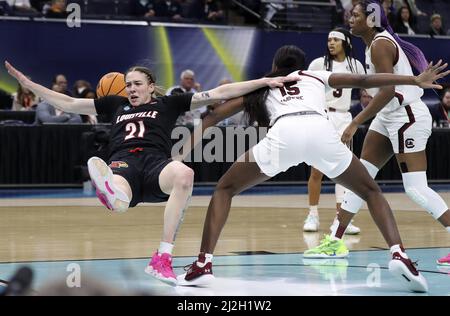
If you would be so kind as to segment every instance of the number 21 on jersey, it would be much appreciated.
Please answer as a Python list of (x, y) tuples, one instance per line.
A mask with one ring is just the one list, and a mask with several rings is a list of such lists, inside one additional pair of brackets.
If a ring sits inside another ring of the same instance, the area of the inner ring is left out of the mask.
[[(126, 132), (129, 132), (125, 138), (125, 140), (131, 139), (136, 137), (141, 138), (144, 136), (145, 128), (144, 122), (141, 120), (137, 122), (133, 122), (127, 123), (127, 124), (125, 128)], [(137, 132), (137, 136), (136, 134)]]

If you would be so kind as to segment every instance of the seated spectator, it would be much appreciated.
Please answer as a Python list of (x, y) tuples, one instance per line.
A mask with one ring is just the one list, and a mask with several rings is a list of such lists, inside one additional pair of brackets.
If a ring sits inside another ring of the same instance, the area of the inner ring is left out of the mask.
[[(88, 90), (93, 91), (92, 86), (88, 81), (84, 80), (77, 80), (74, 84), (72, 89), (72, 93), (73, 97), (78, 98), (83, 97), (80, 95), (84, 95), (86, 94), (85, 90)], [(95, 98), (95, 92), (94, 95), (92, 98)]]
[(418, 33), (413, 21), (410, 10), (407, 6), (403, 6), (398, 10), (397, 15), (397, 20), (395, 25), (394, 26), (394, 30), (396, 33), (403, 34), (414, 35)]
[[(351, 106), (349, 110), (352, 116), (352, 118), (355, 118), (360, 112), (364, 110), (365, 107), (369, 104), (372, 99), (372, 98), (365, 89), (360, 89), (360, 102), (357, 104)], [(370, 125), (370, 124), (372, 120), (373, 119), (371, 119), (367, 121), (362, 125)]]
[(199, 92), (194, 88), (196, 83), (195, 80), (195, 74), (192, 70), (188, 69), (186, 69), (181, 73), (180, 78), (180, 85), (174, 86), (168, 89), (166, 93), (166, 95), (171, 95), (185, 93), (194, 93)]
[(17, 15), (23, 15), (34, 14), (32, 15), (39, 14), (37, 10), (31, 6), (30, 1), (31, 0), (7, 0), (7, 1), (12, 12), (12, 14)]
[(430, 105), (428, 106), (430, 113), (432, 117), (433, 125), (433, 127), (449, 127), (450, 119), (449, 121), (450, 111), (450, 88), (447, 88), (443, 91), (441, 100), (439, 104)]
[(62, 91), (64, 92), (61, 92), (69, 96), (72, 96), (72, 94), (68, 89), (68, 82), (65, 75), (61, 74), (56, 74), (53, 79), (52, 84), (56, 84), (60, 86)]
[[(180, 78), (180, 85), (174, 86), (167, 90), (166, 95), (174, 95), (186, 93), (194, 93), (199, 92), (195, 88), (196, 83), (195, 80), (195, 74), (191, 69), (186, 69), (181, 73)], [(191, 127), (195, 126), (198, 119), (199, 122), (202, 112), (206, 111), (206, 105), (197, 109), (190, 111), (185, 112), (184, 114), (179, 116), (177, 120), (176, 124)]]
[(442, 35), (446, 35), (446, 33), (443, 28), (442, 24), (442, 20), (441, 15), (437, 14), (433, 14), (430, 19), (431, 23), (430, 25), (430, 29), (428, 34), (432, 37)]
[(198, 20), (210, 22), (223, 22), (224, 14), (217, 0), (194, 0), (189, 11), (190, 11), (190, 17)]
[(179, 2), (180, 1), (172, 0), (155, 0), (154, 7), (155, 16), (158, 17), (165, 17), (170, 18), (174, 20), (181, 20), (182, 18), (182, 8)]
[(415, 18), (419, 16), (427, 16), (427, 14), (419, 9), (416, 4), (416, 0), (394, 0), (394, 8), (398, 10), (399, 9), (404, 6), (407, 6), (409, 9), (414, 19)]
[(19, 86), (16, 93), (13, 94), (13, 99), (12, 110), (16, 111), (29, 110), (33, 110), (40, 101), (40, 99), (32, 92), (26, 88), (23, 88), (19, 83)]
[(394, 6), (393, 5), (392, 0), (383, 0), (382, 2), (382, 6), (389, 23), (392, 26), (396, 25), (395, 24), (396, 19)]
[(67, 6), (66, 0), (53, 0), (51, 1), (51, 5), (50, 7), (44, 15), (48, 18), (56, 18), (63, 19), (67, 18), (68, 14), (66, 10), (66, 4)]
[(155, 15), (154, 4), (155, 0), (134, 0), (131, 5), (132, 7), (131, 9), (132, 15), (137, 16), (154, 17)]
[[(44, 123), (67, 123), (78, 124), (83, 122), (79, 114), (66, 113), (55, 108), (47, 102), (43, 101), (38, 104), (36, 110), (36, 114), (35, 125), (41, 125)], [(60, 86), (54, 83), (51, 90), (62, 93), (63, 92)]]

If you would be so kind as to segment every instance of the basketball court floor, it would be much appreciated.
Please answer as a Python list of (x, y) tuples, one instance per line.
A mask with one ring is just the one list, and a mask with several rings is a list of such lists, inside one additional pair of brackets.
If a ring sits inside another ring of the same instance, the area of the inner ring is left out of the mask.
[[(52, 191), (0, 194), (0, 232), (0, 279), (7, 281), (20, 266), (28, 266), (35, 272), (32, 287), (35, 294), (52, 295), (70, 295), (71, 288), (100, 288), (103, 292), (86, 292), (86, 294), (130, 294), (184, 296), (292, 296), (315, 295), (450, 295), (450, 267), (436, 266), (436, 259), (450, 253), (450, 236), (431, 216), (421, 210), (402, 193), (387, 193), (386, 196), (392, 207), (409, 256), (418, 261), (419, 269), (428, 281), (430, 291), (425, 294), (410, 293), (400, 286), (387, 270), (389, 252), (367, 209), (363, 209), (355, 218), (354, 224), (362, 228), (361, 235), (346, 237), (346, 244), (352, 251), (347, 259), (304, 259), (302, 253), (309, 247), (317, 245), (325, 233), (329, 233), (329, 226), (334, 216), (334, 194), (321, 195), (320, 210), (321, 227), (319, 233), (303, 233), (302, 228), (308, 205), (307, 195), (278, 191), (241, 195), (234, 199), (229, 218), (216, 248), (213, 268), (216, 280), (210, 287), (172, 287), (147, 275), (144, 270), (153, 251), (158, 247), (162, 230), (163, 204), (144, 204), (121, 214), (112, 214), (100, 205), (91, 192), (63, 190), (56, 193)], [(210, 195), (194, 195), (178, 235), (174, 251), (174, 269), (177, 274), (184, 274), (184, 267), (194, 261), (199, 249), (204, 218)], [(450, 203), (450, 192), (439, 192), (446, 202)]]

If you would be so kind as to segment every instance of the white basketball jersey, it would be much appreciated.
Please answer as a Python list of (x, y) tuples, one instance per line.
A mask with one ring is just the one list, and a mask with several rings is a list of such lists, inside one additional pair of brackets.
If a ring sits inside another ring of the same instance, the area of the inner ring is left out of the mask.
[[(339, 111), (345, 112), (349, 110), (351, 105), (351, 88), (344, 89), (335, 89), (329, 90), (326, 94), (326, 104), (327, 108), (333, 108)], [(347, 58), (343, 62), (333, 61), (332, 73), (352, 73), (351, 69), (348, 63)], [(320, 57), (312, 61), (308, 69), (309, 70), (317, 71), (318, 70), (326, 70), (324, 63), (324, 57)], [(355, 59), (351, 59), (352, 65), (356, 73), (361, 74), (365, 74), (364, 67), (359, 61)]]
[[(386, 40), (396, 47), (397, 51), (396, 63), (394, 64), (393, 71), (394, 74), (403, 75), (413, 75), (412, 69), (408, 59), (403, 50), (389, 32), (383, 30), (383, 32), (376, 34), (370, 46), (366, 48), (365, 56), (366, 60), (366, 70), (368, 74), (372, 74), (376, 73), (375, 68), (371, 60), (371, 49), (372, 43), (378, 40)], [(381, 113), (388, 113), (396, 110), (401, 107), (415, 102), (419, 100), (423, 94), (423, 89), (417, 86), (401, 85), (395, 87), (395, 91), (396, 97), (390, 100), (380, 112)], [(366, 91), (373, 97), (379, 92), (379, 88), (371, 88)]]
[(291, 74), (294, 75), (300, 75), (300, 80), (292, 82), (285, 83), (283, 87), (270, 89), (266, 100), (266, 106), (269, 113), (270, 121), (270, 125), (273, 125), (274, 121), (280, 116), (286, 114), (304, 111), (315, 111), (322, 115), (326, 116), (326, 109), (325, 104), (326, 98), (325, 93), (332, 88), (328, 85), (328, 78), (333, 73), (325, 71), (296, 71)]

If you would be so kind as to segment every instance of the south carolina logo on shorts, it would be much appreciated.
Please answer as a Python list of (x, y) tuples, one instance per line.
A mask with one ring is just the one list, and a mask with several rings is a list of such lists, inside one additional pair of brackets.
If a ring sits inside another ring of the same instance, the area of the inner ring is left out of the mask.
[(120, 161), (114, 161), (110, 163), (109, 167), (112, 168), (116, 169), (117, 168), (128, 168), (128, 164), (126, 162)]
[(414, 143), (414, 139), (410, 138), (409, 138), (405, 140), (405, 144), (406, 148), (409, 148), (410, 149), (415, 147)]

